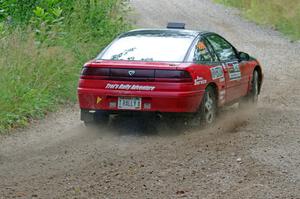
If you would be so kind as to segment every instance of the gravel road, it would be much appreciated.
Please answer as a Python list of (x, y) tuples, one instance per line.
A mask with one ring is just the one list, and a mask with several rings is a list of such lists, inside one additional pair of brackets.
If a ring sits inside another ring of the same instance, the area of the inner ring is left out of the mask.
[(257, 109), (238, 111), (236, 107), (224, 109), (215, 128), (204, 130), (194, 130), (186, 131), (168, 127), (163, 122), (157, 123), (129, 118), (115, 118), (109, 128), (87, 130), (79, 120), (78, 107), (71, 107), (50, 115), (44, 120), (35, 122), (27, 129), (0, 137), (0, 198), (199, 198), (203, 199), (228, 198), (256, 198), (267, 199), (279, 198), (300, 199), (300, 74), (300, 44), (290, 42), (279, 33), (265, 27), (258, 26), (241, 18), (238, 11), (214, 4), (209, 0), (132, 0), (131, 4), (135, 11), (132, 13), (138, 27), (164, 27), (168, 21), (182, 21), (187, 23), (187, 28), (214, 31), (223, 35), (242, 51), (248, 52), (260, 60), (264, 68), (265, 80), (259, 105)]

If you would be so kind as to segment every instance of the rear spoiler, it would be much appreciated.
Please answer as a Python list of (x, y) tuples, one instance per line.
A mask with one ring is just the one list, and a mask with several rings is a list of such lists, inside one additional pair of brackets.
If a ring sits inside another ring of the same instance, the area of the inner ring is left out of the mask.
[(170, 29), (185, 29), (185, 23), (174, 22), (170, 22), (167, 24), (167, 28)]

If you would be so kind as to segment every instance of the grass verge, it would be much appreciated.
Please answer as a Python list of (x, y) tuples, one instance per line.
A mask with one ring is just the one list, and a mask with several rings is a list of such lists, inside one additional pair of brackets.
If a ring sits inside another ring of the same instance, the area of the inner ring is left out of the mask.
[(215, 0), (215, 2), (221, 3), (227, 5), (236, 7), (242, 10), (242, 12), (247, 18), (260, 24), (267, 25), (271, 25), (275, 29), (280, 31), (287, 35), (287, 36), (293, 40), (300, 40), (300, 1), (292, 0)]
[(62, 36), (58, 38), (51, 38), (47, 34), (47, 40), (43, 43), (37, 42), (37, 36), (34, 30), (30, 27), (14, 28), (8, 31), (0, 33), (0, 133), (7, 132), (11, 129), (26, 126), (33, 119), (38, 119), (44, 117), (48, 111), (56, 111), (58, 107), (63, 104), (76, 102), (76, 88), (80, 71), (84, 62), (92, 58), (119, 33), (125, 31), (130, 27), (125, 21), (123, 16), (127, 13), (123, 9), (123, 5), (121, 0), (101, 0), (99, 4), (91, 5), (88, 11), (84, 5), (82, 0), (75, 1), (74, 11), (65, 21), (62, 32)]

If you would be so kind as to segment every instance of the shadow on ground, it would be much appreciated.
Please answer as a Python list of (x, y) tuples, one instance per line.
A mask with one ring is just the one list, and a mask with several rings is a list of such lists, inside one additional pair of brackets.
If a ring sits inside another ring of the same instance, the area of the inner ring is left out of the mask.
[(214, 131), (226, 133), (229, 132), (235, 132), (241, 127), (245, 126), (249, 122), (256, 112), (256, 109), (250, 108), (240, 109), (235, 106), (231, 106), (221, 110), (218, 115), (217, 122), (213, 126), (209, 128), (205, 128), (201, 126), (192, 126), (186, 125), (186, 123), (180, 120), (167, 120), (166, 118), (162, 118), (154, 116), (144, 115), (125, 115), (113, 116), (110, 121), (108, 126), (104, 129), (103, 127), (97, 127), (96, 132), (107, 133), (119, 136), (160, 136), (178, 136), (186, 133), (198, 131)]

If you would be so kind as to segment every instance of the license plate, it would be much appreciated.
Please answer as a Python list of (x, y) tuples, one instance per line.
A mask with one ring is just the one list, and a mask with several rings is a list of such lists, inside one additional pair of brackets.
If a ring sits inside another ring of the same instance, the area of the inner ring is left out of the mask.
[(127, 110), (140, 110), (141, 108), (141, 100), (142, 102), (141, 98), (135, 97), (119, 97), (118, 100), (118, 109)]

